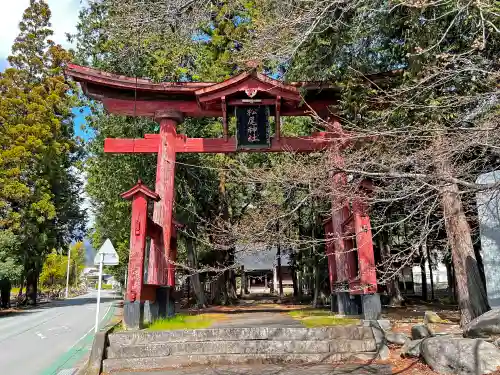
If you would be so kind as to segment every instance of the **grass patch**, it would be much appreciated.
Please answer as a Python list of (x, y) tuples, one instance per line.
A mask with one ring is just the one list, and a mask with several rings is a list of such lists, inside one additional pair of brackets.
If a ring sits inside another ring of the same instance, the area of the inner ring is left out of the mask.
[(308, 328), (323, 327), (343, 325), (357, 325), (360, 323), (359, 319), (340, 317), (336, 316), (328, 311), (324, 310), (300, 310), (296, 311), (290, 311), (288, 314), (293, 318), (300, 321), (304, 326)]
[(225, 316), (222, 314), (209, 314), (191, 315), (179, 314), (174, 317), (158, 320), (151, 324), (146, 330), (153, 331), (171, 330), (192, 329), (201, 329), (208, 328), (217, 321), (222, 319)]

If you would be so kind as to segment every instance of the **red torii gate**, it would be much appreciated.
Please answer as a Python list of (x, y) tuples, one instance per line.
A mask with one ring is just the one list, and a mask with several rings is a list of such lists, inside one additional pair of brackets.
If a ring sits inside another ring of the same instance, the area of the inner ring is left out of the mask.
[[(175, 284), (175, 269), (172, 264), (176, 259), (171, 244), (173, 223), (174, 183), (176, 154), (186, 152), (219, 153), (250, 152), (312, 152), (329, 148), (336, 161), (342, 161), (340, 151), (348, 145), (338, 120), (330, 115), (328, 106), (337, 103), (339, 88), (330, 85), (308, 82), (285, 84), (254, 71), (245, 72), (220, 83), (194, 82), (175, 82), (153, 83), (148, 80), (116, 75), (77, 65), (69, 65), (65, 73), (80, 83), (85, 94), (91, 98), (101, 101), (108, 112), (121, 115), (151, 117), (160, 124), (160, 134), (145, 134), (143, 139), (105, 139), (104, 149), (106, 153), (158, 153), (155, 191), (159, 198), (154, 207), (153, 221), (162, 228), (162, 245), (158, 239), (151, 245), (148, 268), (148, 284), (173, 288)], [(351, 295), (363, 294), (363, 313), (371, 318), (379, 315), (380, 301), (376, 292), (377, 287), (373, 246), (369, 218), (362, 204), (354, 202), (332, 202), (332, 216), (325, 224), (327, 239), (327, 250), (332, 296), (336, 294), (339, 313), (347, 314), (357, 312)], [(239, 107), (269, 107), (269, 115), (275, 117), (275, 133), (266, 148), (239, 148), (236, 137), (229, 137), (227, 119), (229, 114)], [(281, 137), (281, 116), (310, 116), (313, 112), (328, 120), (329, 125), (325, 132), (314, 133), (306, 137)], [(223, 138), (189, 138), (177, 133), (177, 126), (186, 117), (222, 117)], [(332, 175), (332, 184), (346, 183), (344, 174)], [(134, 264), (138, 264), (136, 252), (130, 252), (129, 273)], [(337, 293), (339, 285), (350, 285), (352, 290), (342, 289)], [(132, 290), (125, 303), (134, 303)], [(352, 234), (351, 238), (346, 238), (346, 234)]]

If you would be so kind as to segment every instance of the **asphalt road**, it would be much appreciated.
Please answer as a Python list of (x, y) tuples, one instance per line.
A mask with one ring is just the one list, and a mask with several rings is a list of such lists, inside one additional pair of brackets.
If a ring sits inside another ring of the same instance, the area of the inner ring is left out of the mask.
[[(90, 349), (94, 334), (94, 329), (96, 305), (96, 290), (85, 295), (63, 301), (49, 303), (36, 308), (13, 314), (0, 318), (0, 373), (7, 375), (70, 375), (74, 372), (72, 368), (83, 359)], [(102, 291), (101, 297), (100, 318), (101, 326), (111, 316), (116, 302), (114, 293), (110, 291)]]

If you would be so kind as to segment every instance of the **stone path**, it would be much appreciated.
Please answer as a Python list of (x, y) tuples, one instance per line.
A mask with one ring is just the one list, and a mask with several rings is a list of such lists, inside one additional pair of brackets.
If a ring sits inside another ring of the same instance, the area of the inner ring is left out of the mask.
[(275, 312), (247, 312), (243, 313), (237, 313), (227, 314), (228, 318), (214, 324), (211, 328), (240, 328), (263, 327), (273, 328), (290, 327), (303, 327), (302, 324), (285, 313)]
[[(134, 372), (133, 375), (388, 375), (393, 374), (389, 365), (293, 365), (242, 365), (240, 366), (198, 367), (152, 372)], [(132, 375), (128, 372), (117, 372), (112, 375)]]

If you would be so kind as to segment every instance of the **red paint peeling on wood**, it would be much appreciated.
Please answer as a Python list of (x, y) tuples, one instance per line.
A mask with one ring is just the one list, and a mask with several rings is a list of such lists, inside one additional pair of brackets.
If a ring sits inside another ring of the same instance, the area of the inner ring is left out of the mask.
[(170, 260), (171, 242), (173, 219), (173, 207), (175, 188), (174, 182), (176, 153), (174, 145), (177, 137), (176, 128), (176, 122), (172, 119), (165, 118), (160, 120), (160, 136), (156, 140), (158, 147), (158, 151), (156, 181), (156, 191), (160, 194), (161, 200), (155, 204), (153, 216), (153, 221), (163, 228), (161, 241), (162, 243), (158, 245), (158, 241), (152, 241), (152, 248), (154, 256), (150, 262), (149, 267), (149, 271), (155, 275), (148, 283), (160, 285), (169, 285), (168, 274), (168, 265)]

